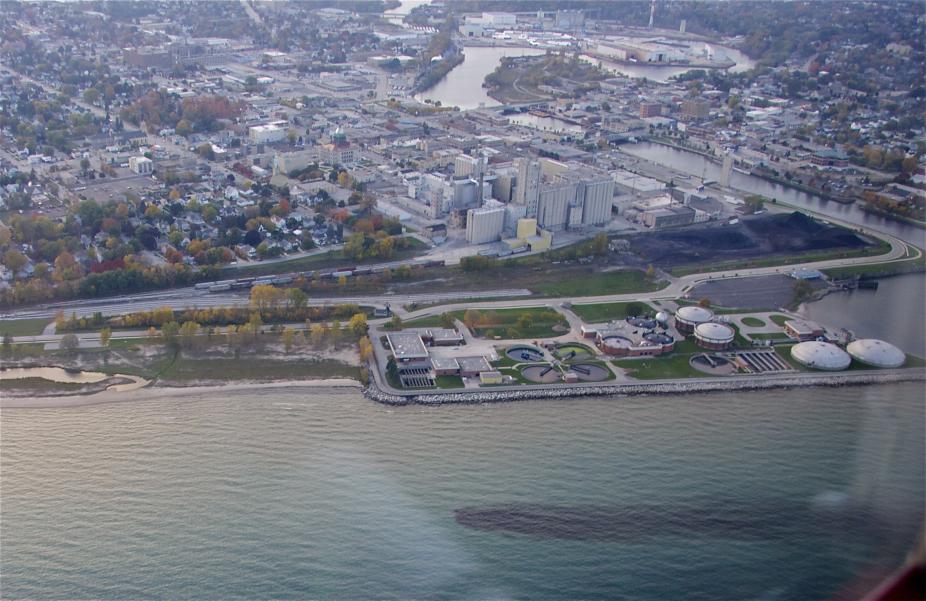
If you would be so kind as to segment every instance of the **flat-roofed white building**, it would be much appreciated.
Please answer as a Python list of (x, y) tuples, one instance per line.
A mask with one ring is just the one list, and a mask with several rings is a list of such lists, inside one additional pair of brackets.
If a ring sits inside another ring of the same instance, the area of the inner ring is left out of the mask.
[(249, 127), (249, 138), (251, 142), (259, 144), (262, 143), (271, 143), (280, 141), (284, 139), (286, 135), (286, 130), (276, 125), (269, 124), (267, 125), (257, 125)]

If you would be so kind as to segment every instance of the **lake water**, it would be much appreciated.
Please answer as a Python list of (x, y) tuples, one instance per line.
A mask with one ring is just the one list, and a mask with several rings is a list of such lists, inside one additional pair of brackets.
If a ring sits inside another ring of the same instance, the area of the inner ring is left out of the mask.
[(802, 305), (800, 312), (812, 320), (835, 327), (851, 329), (859, 338), (874, 337), (889, 341), (905, 351), (926, 358), (926, 333), (918, 316), (926, 305), (926, 274), (919, 273), (880, 279), (878, 290), (857, 290), (846, 292), (833, 293), (816, 302)]
[[(747, 174), (735, 171), (731, 173), (730, 186), (739, 190), (780, 200), (795, 206), (803, 207), (816, 212), (897, 236), (922, 248), (926, 245), (926, 230), (918, 227), (890, 220), (864, 211), (854, 204), (845, 204), (832, 201)], [(628, 154), (655, 162), (685, 173), (717, 181), (720, 179), (721, 165), (699, 154), (649, 142), (622, 145), (621, 150)]]
[(232, 598), (479, 599), (490, 598), (650, 600), (829, 599), (864, 575), (866, 584), (896, 567), (912, 544), (922, 516), (924, 459), (922, 387), (919, 383), (842, 389), (808, 389), (759, 393), (541, 401), (479, 406), (388, 408), (363, 399), (356, 392), (321, 389), (202, 395), (178, 391), (176, 399), (59, 409), (1, 411), (3, 526), (0, 536), (3, 598)]
[(544, 50), (533, 48), (487, 47), (464, 47), (465, 61), (453, 69), (443, 79), (430, 89), (415, 97), (419, 100), (440, 101), (443, 106), (458, 106), (462, 110), (477, 108), (481, 105), (486, 107), (499, 106), (499, 102), (488, 96), (486, 89), (482, 87), (485, 77), (499, 66), (503, 57), (530, 56), (544, 54)]

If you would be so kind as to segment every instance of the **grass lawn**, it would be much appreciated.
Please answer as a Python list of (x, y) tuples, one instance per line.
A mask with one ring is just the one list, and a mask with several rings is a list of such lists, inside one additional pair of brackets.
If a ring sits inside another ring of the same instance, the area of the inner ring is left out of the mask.
[(771, 332), (769, 333), (757, 333), (749, 334), (749, 337), (754, 340), (788, 340), (789, 338), (787, 335), (781, 332)]
[(429, 327), (443, 327), (442, 322), (442, 315), (437, 315), (421, 317), (403, 322), (403, 327), (414, 327), (418, 328)]
[(825, 274), (832, 278), (837, 279), (849, 278), (854, 276), (867, 277), (881, 277), (909, 273), (920, 272), (926, 270), (926, 256), (918, 258), (892, 262), (864, 265), (860, 265), (832, 268), (823, 270)]
[[(564, 317), (553, 309), (539, 307), (529, 308), (506, 309), (479, 311), (482, 317), (474, 329), (474, 335), (490, 338), (498, 336), (502, 339), (540, 338), (559, 336), (569, 330), (555, 331), (553, 326), (562, 326), (568, 329), (568, 324)], [(530, 325), (520, 326), (517, 322), (525, 315), (530, 317)], [(463, 319), (466, 311), (459, 311), (452, 313), (456, 318)]]
[(793, 318), (783, 315), (779, 314), (774, 314), (769, 317), (773, 323), (781, 327), (783, 327), (786, 322)]
[[(559, 325), (568, 328), (568, 323), (561, 314), (550, 308), (538, 307), (528, 308), (498, 309), (476, 310), (481, 316), (473, 330), (475, 335), (490, 338), (498, 335), (502, 339), (541, 338), (558, 336), (566, 332), (553, 331), (553, 327)], [(404, 322), (404, 327), (442, 327), (442, 315), (418, 318)], [(519, 327), (518, 322), (523, 315), (528, 315), (531, 323), (525, 327)], [(460, 310), (449, 313), (456, 319), (463, 320), (466, 311)]]
[(628, 376), (642, 380), (665, 379), (679, 379), (695, 377), (704, 377), (708, 375), (698, 371), (689, 365), (692, 354), (684, 354), (674, 353), (667, 357), (657, 357), (641, 359), (628, 359), (614, 360), (613, 365), (628, 370)]
[(437, 387), (442, 389), (459, 388), (463, 388), (463, 383), (460, 376), (437, 376), (435, 380)]
[(46, 318), (32, 318), (30, 319), (22, 319), (0, 320), (0, 335), (9, 334), (13, 336), (25, 336), (42, 334), (43, 330), (54, 319)]
[(744, 317), (741, 321), (743, 325), (751, 327), (762, 327), (767, 324), (761, 319), (754, 317)]
[(909, 368), (919, 368), (926, 367), (926, 359), (914, 355), (908, 354), (906, 356), (906, 361), (902, 367)]
[(649, 282), (642, 271), (634, 270), (622, 270), (597, 274), (588, 274), (572, 278), (561, 278), (555, 281), (544, 282), (529, 286), (537, 293), (545, 296), (558, 297), (574, 297), (654, 291), (665, 287), (666, 282)]
[(652, 311), (652, 307), (646, 303), (640, 302), (615, 302), (613, 303), (603, 303), (579, 305), (575, 304), (571, 306), (571, 310), (585, 321), (591, 323), (620, 319), (624, 319), (629, 316)]

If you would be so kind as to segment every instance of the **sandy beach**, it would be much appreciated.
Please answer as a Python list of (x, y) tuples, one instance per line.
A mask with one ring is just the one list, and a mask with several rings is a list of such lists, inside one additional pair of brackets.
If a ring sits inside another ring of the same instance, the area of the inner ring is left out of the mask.
[(92, 394), (37, 397), (11, 397), (7, 395), (0, 395), (0, 409), (76, 407), (108, 403), (143, 402), (169, 398), (185, 397), (220, 392), (233, 392), (260, 388), (264, 390), (270, 389), (353, 388), (361, 389), (360, 382), (346, 378), (278, 381), (274, 382), (242, 381), (221, 385), (167, 386), (151, 386), (130, 391), (108, 390)]

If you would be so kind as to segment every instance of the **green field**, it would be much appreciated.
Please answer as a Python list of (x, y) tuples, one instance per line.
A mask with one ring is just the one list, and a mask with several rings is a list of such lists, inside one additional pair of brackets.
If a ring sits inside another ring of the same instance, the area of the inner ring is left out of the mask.
[(691, 354), (682, 354), (674, 353), (667, 357), (660, 357), (637, 359), (622, 359), (613, 361), (613, 365), (627, 370), (630, 377), (643, 380), (664, 379), (679, 379), (695, 377), (705, 377), (709, 375), (697, 370), (690, 366), (689, 362), (692, 356)]
[(45, 327), (53, 321), (51, 318), (32, 318), (30, 319), (22, 319), (0, 320), (0, 336), (7, 334), (14, 336), (25, 336), (42, 334)]
[(535, 284), (529, 287), (539, 294), (552, 297), (574, 297), (656, 291), (666, 286), (665, 282), (649, 282), (642, 271), (634, 270), (623, 270), (594, 274), (585, 274), (580, 276), (560, 278), (556, 280)]
[(744, 317), (741, 321), (743, 325), (751, 327), (762, 327), (767, 324), (761, 319), (754, 317)]
[(788, 336), (782, 332), (774, 332), (770, 333), (757, 333), (749, 334), (749, 337), (754, 340), (789, 340)]
[(634, 301), (629, 302), (619, 302), (609, 303), (587, 304), (581, 305), (575, 304), (571, 306), (571, 310), (586, 322), (593, 323), (627, 318), (629, 316), (652, 312), (652, 307), (646, 303)]
[(437, 387), (442, 389), (461, 388), (464, 386), (460, 376), (436, 376), (435, 381)]
[[(479, 311), (481, 317), (473, 329), (475, 335), (488, 338), (497, 336), (501, 339), (517, 339), (555, 337), (563, 334), (568, 331), (568, 323), (561, 314), (552, 309), (535, 307), (531, 308), (504, 309)], [(455, 318), (465, 321), (466, 311), (457, 311), (452, 313)], [(530, 325), (519, 325), (522, 316), (528, 316)], [(567, 329), (563, 331), (555, 331), (553, 326), (561, 326)]]
[(771, 321), (782, 328), (786, 322), (791, 320), (793, 318), (783, 315), (779, 314), (775, 314), (770, 316)]
[[(558, 332), (552, 329), (557, 325), (568, 328), (568, 323), (561, 314), (552, 309), (543, 307), (524, 308), (472, 310), (478, 312), (478, 319), (472, 328), (474, 335), (490, 338), (497, 336), (501, 339), (540, 338), (560, 336), (567, 331)], [(422, 317), (404, 322), (404, 327), (442, 327), (443, 321), (442, 315)], [(459, 310), (448, 313), (454, 318), (465, 322), (467, 310)], [(522, 316), (528, 316), (529, 325), (518, 325)]]

